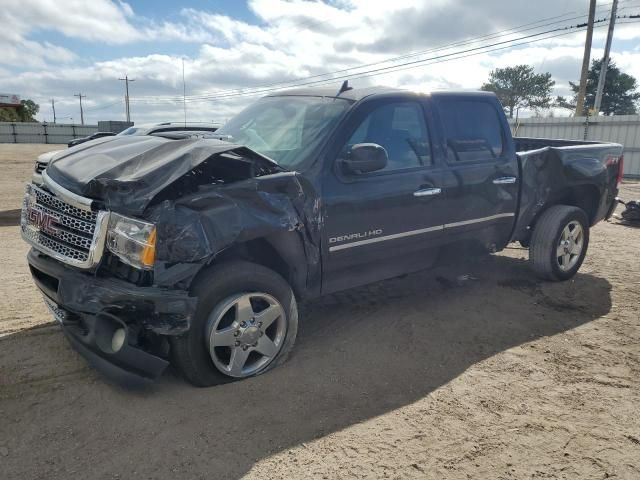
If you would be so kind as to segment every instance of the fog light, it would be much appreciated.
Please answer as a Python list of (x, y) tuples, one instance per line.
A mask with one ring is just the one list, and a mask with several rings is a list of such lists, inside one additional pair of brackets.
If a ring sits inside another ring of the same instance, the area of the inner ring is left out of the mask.
[(122, 328), (118, 328), (114, 333), (112, 339), (111, 346), (114, 353), (118, 352), (124, 344), (126, 336), (126, 331)]

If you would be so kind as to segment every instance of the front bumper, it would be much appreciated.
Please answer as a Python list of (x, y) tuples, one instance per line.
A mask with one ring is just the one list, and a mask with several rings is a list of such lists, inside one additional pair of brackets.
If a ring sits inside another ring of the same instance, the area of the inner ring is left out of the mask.
[[(159, 377), (168, 365), (166, 360), (145, 350), (141, 345), (140, 339), (146, 331), (166, 335), (179, 334), (188, 330), (196, 304), (196, 298), (188, 296), (187, 292), (149, 287), (139, 287), (114, 278), (103, 278), (68, 267), (32, 249), (27, 258), (34, 281), (45, 297), (45, 301), (61, 324), (65, 334), (75, 349), (100, 371), (119, 381), (126, 381), (141, 377), (151, 379)], [(126, 333), (124, 345), (115, 352), (112, 347), (112, 337), (117, 329), (124, 329)]]

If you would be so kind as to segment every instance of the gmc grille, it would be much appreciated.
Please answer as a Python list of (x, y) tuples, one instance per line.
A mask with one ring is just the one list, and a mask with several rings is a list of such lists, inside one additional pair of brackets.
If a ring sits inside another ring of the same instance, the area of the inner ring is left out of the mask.
[(47, 190), (29, 184), (26, 188), (21, 217), (21, 228), (23, 238), (35, 248), (65, 263), (81, 268), (90, 268), (99, 262), (104, 243), (104, 235), (105, 227), (108, 216), (108, 212), (97, 212), (71, 205)]

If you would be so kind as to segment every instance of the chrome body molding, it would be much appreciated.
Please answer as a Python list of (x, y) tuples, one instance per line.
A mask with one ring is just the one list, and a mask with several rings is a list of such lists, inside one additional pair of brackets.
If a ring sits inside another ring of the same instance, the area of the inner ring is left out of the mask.
[(491, 221), (503, 218), (515, 217), (515, 213), (511, 212), (512, 213), (506, 213), (496, 214), (491, 216), (472, 219), (435, 226), (416, 230), (409, 231), (362, 240), (329, 247), (329, 251), (332, 252), (369, 244), (374, 243), (417, 235), (438, 231), (442, 231), (449, 228), (454, 228), (466, 225)]

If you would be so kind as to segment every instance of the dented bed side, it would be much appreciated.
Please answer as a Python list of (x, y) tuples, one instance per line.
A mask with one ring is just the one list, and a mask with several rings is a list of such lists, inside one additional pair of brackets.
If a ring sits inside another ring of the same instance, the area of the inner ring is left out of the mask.
[[(554, 141), (549, 140), (549, 144), (556, 144), (560, 146), (548, 146), (527, 151), (518, 151), (521, 184), (518, 215), (511, 241), (527, 241), (531, 228), (540, 214), (550, 206), (566, 201), (584, 202), (583, 208), (588, 212), (592, 225), (605, 218), (611, 205), (615, 202), (617, 187), (618, 161), (622, 153), (622, 145), (610, 143), (605, 144), (592, 142)], [(514, 139), (518, 148), (543, 145), (546, 139)], [(570, 198), (578, 193), (583, 194), (581, 198)], [(595, 205), (587, 204), (594, 198)]]

